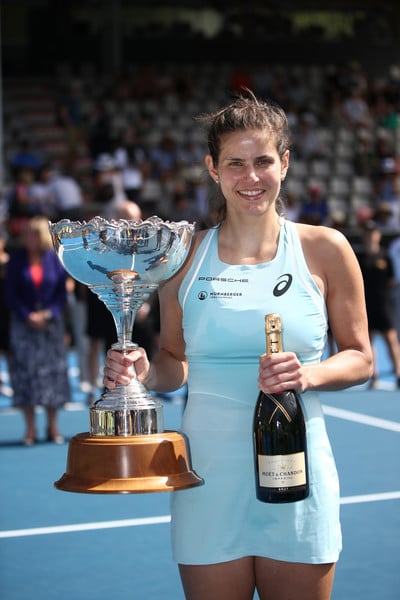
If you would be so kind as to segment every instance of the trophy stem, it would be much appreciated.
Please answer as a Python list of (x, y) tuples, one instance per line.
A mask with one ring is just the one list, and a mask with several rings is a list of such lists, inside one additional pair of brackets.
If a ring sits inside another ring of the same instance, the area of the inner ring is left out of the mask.
[(154, 284), (143, 284), (137, 281), (138, 277), (136, 273), (132, 273), (123, 271), (114, 271), (108, 276), (112, 283), (103, 285), (93, 285), (89, 287), (99, 298), (105, 305), (112, 315), (116, 329), (119, 346), (120, 350), (131, 349), (133, 328), (137, 312), (143, 304), (158, 287)]
[[(134, 372), (134, 377), (128, 386), (118, 385), (113, 390), (106, 390), (90, 409), (91, 434), (95, 436), (127, 436), (159, 433), (163, 431), (163, 410), (161, 402), (150, 393), (143, 384), (139, 381)], [(148, 298), (157, 286), (152, 284), (141, 285), (136, 272), (114, 271), (108, 275), (113, 284), (98, 286), (92, 286), (92, 290), (96, 293), (110, 311), (113, 317), (117, 332), (118, 342), (112, 345), (112, 349), (126, 354), (139, 346), (132, 341), (132, 333), (137, 311)]]

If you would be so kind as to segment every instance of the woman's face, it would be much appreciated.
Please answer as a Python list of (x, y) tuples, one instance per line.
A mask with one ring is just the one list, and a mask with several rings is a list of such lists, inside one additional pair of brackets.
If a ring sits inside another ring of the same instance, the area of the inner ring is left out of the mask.
[(36, 251), (41, 249), (41, 238), (39, 232), (28, 224), (23, 232), (23, 241), (26, 248), (30, 251)]
[(275, 140), (268, 130), (242, 130), (222, 136), (219, 157), (217, 168), (213, 166), (211, 157), (207, 157), (206, 161), (210, 174), (215, 180), (219, 180), (222, 192), (226, 200), (228, 213), (232, 210), (242, 215), (249, 214), (255, 215), (264, 213), (274, 205), (280, 191), (282, 179), (286, 176), (289, 160), (289, 151), (287, 150), (281, 160), (276, 148)]

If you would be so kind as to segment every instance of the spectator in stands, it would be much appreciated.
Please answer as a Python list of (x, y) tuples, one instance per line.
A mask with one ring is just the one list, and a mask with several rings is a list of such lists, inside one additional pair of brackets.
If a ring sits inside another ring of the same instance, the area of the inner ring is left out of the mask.
[(350, 90), (341, 101), (341, 113), (344, 124), (349, 126), (352, 129), (363, 127), (370, 127), (372, 123), (371, 112), (362, 89), (357, 85), (353, 85)]
[(30, 194), (41, 215), (46, 215), (50, 218), (54, 217), (56, 213), (54, 205), (54, 200), (49, 190), (49, 179), (51, 172), (50, 166), (46, 163), (40, 168), (40, 169), (35, 180), (30, 187)]
[(374, 142), (374, 138), (371, 132), (370, 132), (365, 128), (358, 129), (355, 145), (355, 149), (353, 162), (355, 175), (365, 177), (372, 177), (375, 175), (379, 161), (377, 155)]
[[(148, 147), (144, 139), (148, 125), (145, 117), (139, 115), (138, 119), (135, 121), (135, 125), (129, 125), (124, 131), (122, 139), (118, 142), (118, 148), (123, 148), (126, 152), (131, 161), (132, 161), (136, 164), (141, 165), (144, 161), (148, 159), (149, 153)], [(116, 149), (114, 144), (114, 153), (118, 161), (118, 157), (115, 153)]]
[(146, 160), (141, 164), (142, 180), (142, 184), (137, 201), (144, 216), (150, 216), (159, 212), (162, 208), (164, 196), (162, 186), (159, 178), (155, 175), (150, 161)]
[(308, 195), (303, 199), (299, 219), (300, 222), (316, 225), (323, 225), (327, 224), (329, 217), (329, 207), (323, 188), (318, 183), (310, 183), (308, 190)]
[(196, 209), (193, 199), (190, 195), (187, 183), (182, 180), (177, 183), (172, 198), (172, 205), (168, 215), (162, 215), (172, 221), (177, 221), (186, 220), (190, 222), (194, 222), (199, 220), (200, 216)]
[(204, 150), (196, 141), (192, 135), (188, 134), (185, 138), (183, 142), (178, 149), (178, 165), (180, 170), (185, 169), (196, 168), (203, 167), (203, 162)]
[(382, 234), (389, 233), (394, 233), (399, 232), (400, 225), (399, 212), (399, 208), (400, 208), (398, 203), (390, 203), (386, 201), (378, 203), (378, 204), (374, 212), (374, 220), (377, 226)]
[(311, 111), (307, 111), (300, 114), (297, 127), (294, 133), (294, 153), (298, 158), (307, 160), (318, 157), (322, 154), (322, 150), (318, 127), (318, 122), (316, 117)]
[(143, 149), (135, 146), (134, 139), (134, 133), (133, 128), (130, 128), (130, 143), (127, 147), (122, 139), (115, 142), (112, 154), (117, 168), (121, 176), (121, 181), (123, 189), (127, 199), (134, 201), (138, 199), (143, 182), (143, 175), (141, 169), (141, 164), (145, 159), (146, 155)]
[(286, 218), (292, 221), (297, 222), (299, 221), (301, 214), (301, 203), (298, 194), (290, 190), (285, 190), (285, 214)]
[(348, 216), (345, 211), (339, 210), (335, 210), (330, 212), (328, 223), (329, 227), (336, 229), (342, 233), (346, 234), (346, 228), (347, 230), (349, 225), (348, 220)]
[(155, 174), (163, 181), (167, 179), (176, 172), (179, 162), (179, 156), (180, 156), (178, 144), (172, 131), (165, 131), (159, 144), (150, 150), (150, 158)]
[(23, 138), (20, 144), (20, 148), (11, 156), (10, 165), (12, 172), (16, 178), (21, 170), (29, 169), (36, 173), (37, 173), (43, 164), (43, 157), (32, 148), (32, 142), (27, 138)]
[(42, 182), (47, 186), (49, 216), (54, 220), (58, 220), (64, 218), (68, 218), (72, 220), (80, 220), (82, 217), (82, 210), (84, 201), (81, 187), (76, 178), (71, 175), (66, 171), (64, 173), (55, 168), (50, 165), (46, 165), (42, 171)]
[(376, 182), (375, 186), (376, 190), (376, 194), (378, 201), (386, 201), (392, 203), (398, 202), (399, 197), (398, 193), (399, 191), (400, 169), (400, 164), (396, 157), (392, 156), (388, 156), (381, 160), (379, 171), (376, 177)]
[(126, 199), (121, 173), (118, 167), (115, 158), (110, 154), (107, 153), (99, 155), (94, 165), (93, 202), (100, 207), (97, 213), (106, 218), (113, 218), (117, 209)]

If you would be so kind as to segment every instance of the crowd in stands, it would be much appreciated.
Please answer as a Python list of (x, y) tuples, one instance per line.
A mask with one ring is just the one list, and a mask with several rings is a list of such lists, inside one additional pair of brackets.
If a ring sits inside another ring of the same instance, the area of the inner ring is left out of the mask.
[(10, 248), (19, 243), (19, 236), (26, 222), (35, 215), (44, 215), (53, 221), (63, 218), (86, 220), (98, 214), (108, 218), (144, 218), (156, 214), (165, 219), (195, 221), (200, 228), (214, 222), (218, 199), (206, 176), (203, 159), (208, 147), (196, 117), (221, 105), (245, 87), (252, 89), (260, 98), (270, 98), (281, 104), (288, 114), (293, 135), (290, 170), (283, 189), (287, 215), (293, 220), (336, 227), (353, 234), (367, 221), (374, 219), (385, 237), (400, 237), (400, 67), (392, 65), (378, 76), (373, 76), (358, 62), (350, 60), (347, 64), (319, 66), (257, 64), (145, 65), (128, 67), (114, 78), (98, 76), (89, 66), (79, 77), (66, 66), (60, 66), (53, 80), (6, 80), (4, 86), (5, 176), (1, 199), (0, 218)]
[[(11, 220), (11, 236), (19, 229), (15, 221), (26, 214), (45, 213), (53, 220), (63, 216), (86, 217), (98, 205), (124, 197), (139, 204), (144, 216), (156, 213), (168, 219), (185, 218), (203, 223), (209, 212), (210, 195), (203, 165), (206, 142), (195, 117), (221, 104), (244, 87), (252, 88), (259, 97), (272, 98), (282, 105), (289, 115), (293, 136), (290, 173), (284, 190), (292, 218), (328, 224), (339, 219), (343, 227), (357, 226), (359, 220), (378, 211), (384, 229), (395, 232), (400, 229), (399, 200), (400, 165), (400, 67), (393, 65), (379, 76), (371, 76), (357, 61), (335, 66), (283, 66), (235, 64), (209, 65), (146, 65), (128, 69), (113, 78), (99, 77), (88, 69), (80, 80), (66, 68), (60, 68), (54, 82), (44, 81), (31, 85), (12, 80), (5, 83), (5, 151), (7, 179), (2, 201), (3, 220)], [(104, 187), (105, 181), (113, 182), (113, 186)]]

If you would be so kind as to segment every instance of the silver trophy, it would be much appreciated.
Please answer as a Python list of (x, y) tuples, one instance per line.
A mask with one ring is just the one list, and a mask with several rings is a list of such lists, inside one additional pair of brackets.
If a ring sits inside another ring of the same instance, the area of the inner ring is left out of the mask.
[[(190, 468), (186, 440), (178, 432), (164, 431), (162, 403), (135, 377), (128, 386), (118, 385), (114, 390), (106, 390), (90, 409), (90, 433), (79, 434), (70, 440), (66, 473), (55, 485), (59, 490), (92, 493), (105, 493), (166, 491), (199, 485), (203, 482)], [(101, 299), (112, 314), (116, 326), (118, 341), (111, 347), (125, 354), (138, 347), (132, 340), (132, 332), (137, 311), (162, 282), (172, 277), (182, 266), (187, 256), (194, 231), (194, 225), (184, 221), (171, 223), (154, 216), (143, 221), (108, 220), (96, 217), (87, 222), (64, 220), (49, 225), (55, 251), (67, 272), (75, 279), (86, 285)]]

